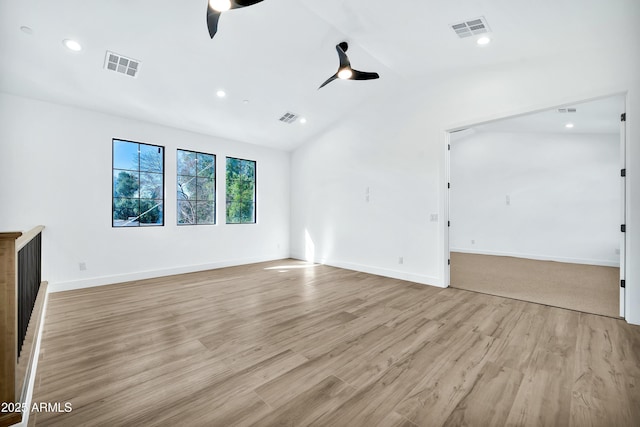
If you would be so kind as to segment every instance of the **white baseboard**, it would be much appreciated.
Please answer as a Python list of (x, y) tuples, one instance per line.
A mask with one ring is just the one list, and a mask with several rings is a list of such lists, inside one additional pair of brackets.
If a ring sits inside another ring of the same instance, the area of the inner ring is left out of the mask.
[(628, 314), (628, 310), (625, 317), (626, 322), (633, 325), (639, 325), (640, 327), (640, 317), (630, 316)]
[(278, 260), (287, 257), (277, 256), (270, 257), (261, 257), (244, 259), (228, 260), (205, 264), (185, 266), (156, 270), (138, 272), (116, 275), (96, 277), (73, 281), (54, 283), (49, 282), (49, 292), (59, 292), (87, 288), (155, 278), (180, 274), (196, 272), (216, 269)]
[[(426, 285), (444, 288), (443, 280), (439, 278), (415, 273), (372, 266), (336, 260), (330, 260), (323, 259), (319, 260), (315, 260), (314, 262), (325, 265), (355, 271), (413, 282)], [(300, 256), (292, 255), (292, 258), (300, 260), (305, 260), (305, 256)]]
[(504, 256), (528, 259), (547, 261), (553, 261), (567, 263), (581, 264), (614, 267), (619, 267), (620, 265), (619, 261), (602, 260), (562, 257), (531, 254), (513, 253), (485, 250), (464, 249), (458, 248), (450, 248), (450, 252), (455, 252), (481, 255)]

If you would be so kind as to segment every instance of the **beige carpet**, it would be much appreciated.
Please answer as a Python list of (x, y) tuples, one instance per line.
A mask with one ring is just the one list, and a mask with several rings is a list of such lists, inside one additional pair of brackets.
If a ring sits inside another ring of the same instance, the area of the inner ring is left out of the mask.
[(619, 268), (534, 260), (520, 258), (459, 253), (451, 252), (451, 287), (474, 291), (590, 313), (619, 318)]

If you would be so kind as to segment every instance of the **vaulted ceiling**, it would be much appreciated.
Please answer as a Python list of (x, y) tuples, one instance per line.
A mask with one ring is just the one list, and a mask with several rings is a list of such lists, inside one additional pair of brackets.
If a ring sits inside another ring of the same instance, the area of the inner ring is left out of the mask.
[[(0, 91), (46, 100), (280, 149), (291, 150), (338, 121), (348, 119), (350, 113), (379, 95), (405, 90), (419, 80), (434, 84), (450, 73), (472, 73), (484, 67), (546, 58), (615, 45), (625, 37), (628, 9), (635, 0), (412, 0), (402, 3), (377, 0), (266, 0), (250, 7), (225, 12), (221, 18), (217, 35), (211, 40), (206, 27), (207, 0), (120, 0), (98, 1), (76, 0), (0, 0)], [(336, 43), (349, 41), (349, 56), (354, 69), (379, 72), (381, 78), (369, 81), (336, 81), (318, 91), (318, 86), (337, 71)], [(484, 16), (488, 22), (492, 41), (488, 46), (477, 46), (475, 37), (460, 39), (451, 28), (451, 24)], [(107, 50), (141, 61), (139, 73), (135, 79), (103, 69)], [(308, 123), (285, 124), (278, 120), (287, 111), (306, 118)], [(76, 39), (84, 49), (73, 53), (62, 44), (63, 39)], [(225, 90), (226, 98), (216, 97), (217, 90)]]
[(472, 127), (475, 131), (496, 132), (524, 132), (578, 134), (620, 134), (621, 114), (625, 112), (625, 95), (617, 95), (604, 98), (569, 105), (494, 121)]

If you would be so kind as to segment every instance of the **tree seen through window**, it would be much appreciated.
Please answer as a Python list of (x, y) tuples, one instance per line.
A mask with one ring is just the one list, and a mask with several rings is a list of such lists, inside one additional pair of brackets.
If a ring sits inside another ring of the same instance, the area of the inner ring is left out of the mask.
[(113, 185), (112, 226), (117, 227), (146, 226), (162, 226), (164, 222), (163, 206), (164, 202), (164, 148), (159, 146), (113, 139)]
[(178, 225), (215, 224), (215, 155), (182, 150), (177, 150), (177, 219)]
[(233, 158), (228, 157), (226, 161), (226, 220), (227, 224), (247, 224), (256, 222), (256, 161)]

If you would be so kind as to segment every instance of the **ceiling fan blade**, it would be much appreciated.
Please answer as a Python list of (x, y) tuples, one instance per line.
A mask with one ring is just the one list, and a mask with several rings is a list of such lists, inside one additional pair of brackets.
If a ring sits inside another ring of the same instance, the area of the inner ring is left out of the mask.
[(217, 32), (218, 27), (218, 23), (220, 15), (220, 12), (215, 11), (209, 7), (207, 7), (207, 24), (210, 36), (213, 40), (213, 38)]
[[(209, 33), (212, 39), (217, 32), (218, 26), (218, 22), (222, 12), (216, 11), (208, 4), (207, 9), (207, 22)], [(261, 2), (264, 0), (230, 0), (231, 6), (229, 10), (250, 6)]]
[(250, 6), (259, 3), (263, 1), (264, 0), (232, 0), (232, 9), (234, 8), (238, 8)]
[(364, 72), (356, 70), (352, 70), (353, 74), (351, 78), (349, 79), (354, 80), (368, 80), (377, 79), (379, 78), (379, 74), (375, 72)]
[[(340, 60), (340, 64), (339, 68), (341, 69), (346, 68), (350, 68), (350, 62), (346, 54), (341, 45), (341, 44), (335, 46)], [(343, 44), (346, 45), (346, 43)]]
[(319, 89), (325, 86), (338, 78), (337, 74), (335, 74), (325, 81), (318, 89)]

